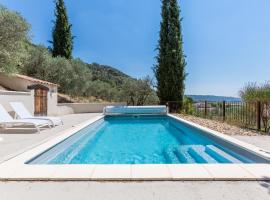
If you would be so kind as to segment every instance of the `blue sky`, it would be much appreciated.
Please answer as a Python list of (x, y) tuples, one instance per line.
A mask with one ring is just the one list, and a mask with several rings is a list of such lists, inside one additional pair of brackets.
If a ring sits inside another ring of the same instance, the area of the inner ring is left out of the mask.
[[(187, 69), (186, 94), (208, 94), (237, 96), (239, 90), (249, 81), (263, 82), (269, 80), (270, 70), (270, 0), (180, 0), (183, 20), (184, 49), (187, 57)], [(113, 66), (134, 77), (153, 76), (151, 69), (155, 62), (156, 53), (155, 49), (157, 44), (160, 18), (160, 0), (66, 0), (70, 20), (73, 25), (73, 33), (75, 37), (74, 57), (78, 57), (90, 63), (96, 62)], [(54, 7), (53, 0), (0, 0), (3, 5), (22, 14), (32, 26), (32, 42), (49, 46), (48, 42), (51, 38), (51, 33)]]

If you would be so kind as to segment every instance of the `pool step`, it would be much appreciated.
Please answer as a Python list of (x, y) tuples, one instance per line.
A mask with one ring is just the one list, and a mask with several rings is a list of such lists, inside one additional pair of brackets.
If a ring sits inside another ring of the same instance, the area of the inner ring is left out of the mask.
[(183, 145), (178, 147), (177, 146), (175, 153), (177, 157), (181, 163), (196, 163), (195, 159), (188, 153), (189, 145)]
[(242, 163), (241, 161), (218, 148), (213, 145), (207, 145), (205, 151), (208, 154), (213, 157), (215, 157), (218, 162), (225, 163)]
[(205, 147), (201, 145), (195, 145), (197, 146), (193, 146), (188, 149), (188, 153), (192, 156), (197, 163), (217, 163), (218, 161), (216, 160), (211, 156), (205, 152)]
[(167, 163), (175, 163), (173, 164), (182, 163), (242, 163), (241, 161), (227, 153), (218, 148), (213, 145), (209, 145), (205, 146), (201, 145), (181, 145), (179, 146), (169, 147), (165, 149), (163, 153)]
[(181, 163), (175, 153), (176, 149), (176, 147), (170, 147), (166, 148), (163, 152), (165, 158), (167, 162), (168, 163), (173, 164), (177, 164)]

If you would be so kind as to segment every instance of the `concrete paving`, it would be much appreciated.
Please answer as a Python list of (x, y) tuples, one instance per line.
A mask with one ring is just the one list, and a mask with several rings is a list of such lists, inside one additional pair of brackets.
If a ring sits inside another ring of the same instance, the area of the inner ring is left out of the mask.
[[(258, 182), (254, 181), (250, 182), (231, 181), (207, 182), (199, 181), (171, 182), (96, 182), (86, 182), (0, 182), (0, 200), (29, 200), (36, 199), (43, 200), (52, 199), (79, 200), (90, 199), (101, 200), (105, 199), (120, 200), (138, 200), (166, 199), (197, 200), (201, 199), (214, 200), (224, 199), (233, 200), (270, 200), (270, 182)], [(0, 134), (0, 162), (29, 149), (60, 134), (64, 130), (98, 115), (99, 114), (79, 114), (77, 115), (71, 115), (63, 116), (64, 126), (60, 126), (50, 130), (45, 130), (38, 134), (34, 133), (30, 134), (12, 134), (12, 132), (4, 134)], [(270, 136), (255, 136), (251, 137), (243, 136), (235, 136), (236, 138), (257, 145), (270, 151)]]
[(67, 129), (72, 128), (72, 126), (77, 125), (92, 118), (102, 114), (96, 113), (91, 113), (87, 114), (83, 114), (67, 115), (61, 117), (65, 125), (58, 126), (54, 128), (50, 129), (43, 130), (39, 133), (35, 132), (35, 130), (10, 130), (4, 131), (0, 129), (0, 163), (12, 157), (44, 142), (57, 136)]
[(233, 137), (243, 141), (254, 145), (262, 148), (268, 151), (270, 151), (270, 138), (269, 134), (267, 137), (266, 135), (262, 136), (248, 136), (234, 135)]
[(179, 200), (238, 200), (270, 200), (270, 195), (269, 191), (270, 184), (265, 182), (195, 182), (190, 181), (188, 182), (119, 182), (5, 182), (0, 184), (0, 199), (4, 200), (55, 200), (103, 200)]

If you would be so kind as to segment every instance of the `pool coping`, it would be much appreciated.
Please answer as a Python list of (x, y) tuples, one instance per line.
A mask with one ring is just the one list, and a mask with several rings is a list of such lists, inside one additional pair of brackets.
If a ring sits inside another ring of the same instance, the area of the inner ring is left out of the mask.
[[(0, 181), (85, 181), (169, 181), (187, 180), (206, 181), (217, 181), (221, 180), (228, 181), (247, 181), (270, 180), (270, 164), (142, 164), (130, 165), (126, 164), (106, 165), (91, 164), (87, 165), (34, 165), (24, 164), (24, 163), (79, 131), (89, 125), (105, 117), (101, 115), (75, 126), (71, 129), (65, 130), (62, 134), (31, 149), (0, 164)], [(169, 114), (167, 115), (181, 122), (188, 124), (233, 144), (240, 146), (246, 150), (257, 154), (266, 158), (270, 159), (270, 155), (263, 149), (223, 134), (204, 127), (176, 116)]]

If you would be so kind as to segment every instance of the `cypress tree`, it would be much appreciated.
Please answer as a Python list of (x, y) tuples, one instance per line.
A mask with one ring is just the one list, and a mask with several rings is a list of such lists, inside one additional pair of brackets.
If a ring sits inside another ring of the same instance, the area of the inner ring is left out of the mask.
[(154, 69), (154, 71), (157, 81), (157, 94), (161, 102), (166, 101), (167, 99), (167, 92), (166, 87), (167, 89), (166, 71), (167, 66), (166, 62), (167, 54), (168, 41), (169, 27), (169, 0), (162, 0), (162, 8), (161, 17), (162, 17), (160, 25), (159, 40), (158, 48), (157, 64)]
[[(179, 107), (182, 108), (183, 104), (184, 91), (185, 87), (184, 83), (186, 75), (185, 72), (185, 65), (186, 67), (185, 57), (183, 51), (183, 42), (181, 26), (180, 13), (180, 9), (177, 0), (168, 0), (165, 8), (164, 5), (165, 0), (163, 0), (163, 9), (167, 10), (161, 13), (166, 13), (165, 19), (162, 14), (162, 19), (160, 35), (159, 46), (159, 54), (157, 59), (158, 63), (155, 72), (158, 84), (157, 85), (158, 89), (157, 90), (159, 98), (161, 102), (170, 101), (175, 101), (179, 102)], [(166, 22), (168, 28), (164, 31), (163, 23)]]
[(168, 61), (168, 72), (167, 76), (169, 77), (169, 88), (168, 86), (169, 93), (167, 98), (171, 101), (178, 101), (181, 109), (183, 105), (184, 91), (185, 87), (184, 83), (186, 75), (185, 72), (185, 68), (186, 64), (185, 57), (183, 50), (183, 41), (181, 24), (180, 13), (180, 9), (177, 0), (170, 0), (169, 11), (169, 23), (168, 46), (168, 53), (167, 57)]
[(71, 26), (72, 26), (69, 22), (67, 13), (66, 8), (64, 2), (64, 0), (56, 0), (55, 3), (56, 5), (55, 10), (55, 14), (56, 20), (54, 23), (54, 27), (52, 33), (53, 40), (52, 43), (53, 47), (52, 48), (52, 55), (55, 57), (59, 56), (64, 57), (71, 60), (72, 56), (73, 44), (73, 39), (71, 31)]

